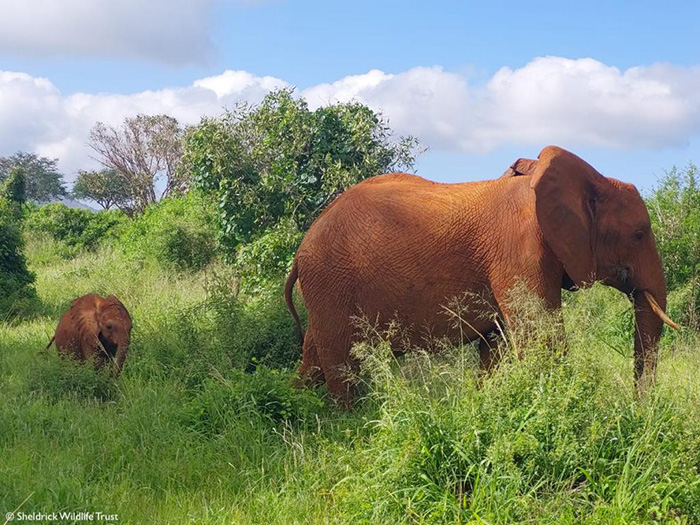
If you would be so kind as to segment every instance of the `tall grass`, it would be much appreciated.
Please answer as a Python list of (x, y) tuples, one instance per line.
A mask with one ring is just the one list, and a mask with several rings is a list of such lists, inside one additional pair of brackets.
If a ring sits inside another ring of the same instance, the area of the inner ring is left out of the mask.
[[(525, 324), (505, 334), (502, 365), (488, 378), (477, 374), (475, 347), (442, 345), (433, 354), (416, 350), (397, 360), (381, 330), (356, 350), (363, 360), (364, 397), (353, 412), (341, 411), (326, 399), (324, 390), (296, 390), (293, 371), (300, 356), (293, 325), (284, 308), (280, 288), (247, 297), (236, 291), (235, 281), (222, 266), (195, 272), (176, 272), (106, 247), (65, 261), (47, 239), (32, 238), (27, 246), (41, 304), (30, 317), (0, 326), (0, 510), (10, 511), (30, 495), (23, 512), (96, 511), (119, 514), (119, 523), (526, 523), (579, 523), (700, 522), (700, 428), (697, 339), (691, 334), (663, 338), (657, 389), (640, 403), (633, 394), (631, 358), (631, 311), (625, 298), (604, 286), (565, 296), (566, 352), (556, 320), (540, 311), (536, 301), (520, 298)], [(133, 345), (123, 373), (117, 380), (44, 350), (60, 314), (74, 297), (89, 292), (114, 293), (124, 302), (134, 318)]]
[(495, 373), (483, 379), (475, 375), (473, 348), (453, 348), (443, 355), (415, 352), (397, 367), (386, 338), (355, 349), (364, 359), (371, 395), (381, 407), (372, 436), (363, 451), (371, 467), (352, 481), (361, 490), (352, 494), (357, 520), (392, 523), (414, 522), (577, 523), (700, 522), (700, 431), (697, 383), (675, 369), (697, 368), (697, 356), (672, 347), (662, 361), (659, 388), (639, 403), (632, 387), (630, 362), (601, 338), (619, 316), (626, 325), (627, 308), (601, 287), (582, 295), (595, 306), (605, 303), (604, 328), (582, 300), (567, 310), (568, 344), (552, 351), (552, 343), (560, 334), (555, 317), (540, 309), (535, 299), (518, 298), (522, 323), (509, 332), (503, 344), (503, 361)]

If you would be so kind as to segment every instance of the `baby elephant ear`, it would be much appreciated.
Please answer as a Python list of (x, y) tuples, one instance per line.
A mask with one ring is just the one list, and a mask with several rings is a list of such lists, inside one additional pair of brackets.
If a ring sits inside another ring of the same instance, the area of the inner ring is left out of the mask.
[(123, 304), (117, 297), (113, 295), (108, 295), (104, 300), (102, 306), (103, 308), (109, 306), (116, 306), (126, 315), (128, 319), (131, 319), (130, 315), (128, 311)]
[(597, 198), (606, 181), (593, 167), (572, 153), (554, 146), (548, 146), (540, 153), (534, 174), (531, 180), (531, 187), (534, 191), (536, 216), (545, 240), (563, 265), (566, 272), (578, 287), (582, 287), (593, 282), (596, 278), (597, 264), (595, 249)]
[(120, 300), (114, 295), (108, 295), (104, 300), (105, 307), (107, 305), (117, 305), (123, 307), (124, 307)]
[(506, 178), (518, 176), (529, 176), (533, 175), (537, 166), (538, 161), (533, 159), (520, 158), (513, 163), (501, 176), (500, 178)]
[(73, 323), (74, 328), (80, 339), (82, 344), (89, 345), (93, 344), (100, 330), (98, 320), (101, 298), (95, 294), (88, 294), (74, 300), (70, 309), (70, 313)]

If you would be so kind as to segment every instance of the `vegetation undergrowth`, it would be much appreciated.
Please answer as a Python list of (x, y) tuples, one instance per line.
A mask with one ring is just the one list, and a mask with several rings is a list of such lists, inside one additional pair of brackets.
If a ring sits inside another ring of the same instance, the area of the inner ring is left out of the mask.
[(369, 441), (362, 451), (369, 468), (347, 482), (355, 488), (348, 493), (353, 520), (384, 523), (463, 522), (505, 523), (582, 523), (697, 522), (700, 518), (700, 430), (697, 386), (688, 376), (679, 377), (678, 370), (697, 367), (697, 356), (683, 353), (683, 345), (669, 347), (663, 357), (658, 388), (639, 402), (632, 387), (630, 361), (602, 342), (598, 320), (585, 319), (591, 302), (610, 310), (605, 323), (631, 315), (608, 289), (596, 287), (566, 309), (567, 345), (560, 338), (556, 321), (531, 299), (517, 299), (520, 306), (526, 305), (524, 328), (510, 331), (502, 346), (504, 354), (500, 367), (489, 377), (479, 377), (475, 371), (475, 355), (472, 347), (448, 347), (442, 355), (415, 351), (398, 366), (389, 346), (389, 334), (374, 334), (374, 342), (354, 349), (366, 365), (364, 378), (370, 385), (371, 396), (380, 408)]
[[(431, 342), (432, 353), (416, 348), (398, 359), (391, 351), (393, 328), (367, 328), (365, 341), (353, 349), (361, 363), (362, 396), (350, 412), (336, 408), (323, 389), (298, 388), (295, 372), (301, 357), (296, 328), (282, 298), (283, 279), (306, 228), (330, 201), (347, 187), (375, 173), (413, 165), (417, 143), (409, 137), (395, 139), (380, 115), (357, 103), (312, 110), (288, 89), (270, 94), (259, 107), (243, 107), (184, 131), (168, 116), (127, 118), (123, 130), (172, 131), (166, 153), (183, 157), (166, 178), (166, 197), (158, 203), (152, 186), (160, 171), (124, 173), (124, 167), (81, 174), (85, 195), (100, 203), (117, 202), (123, 211), (93, 212), (26, 204), (20, 171), (3, 182), (0, 211), (0, 271), (0, 457), (0, 508), (42, 513), (95, 511), (115, 515), (123, 523), (700, 523), (700, 361), (698, 333), (699, 220), (696, 167), (671, 172), (647, 202), (669, 285), (668, 311), (685, 329), (662, 336), (657, 386), (640, 400), (634, 394), (631, 353), (634, 321), (630, 303), (622, 294), (602, 286), (564, 295), (563, 318), (546, 314), (536, 300), (517, 290), (512, 301), (521, 324), (500, 335), (501, 364), (490, 376), (479, 375), (475, 345)], [(76, 297), (87, 293), (116, 294), (134, 319), (131, 350), (120, 378), (61, 357), (47, 346), (60, 316)], [(13, 160), (28, 176), (28, 195), (65, 195), (52, 160), (17, 154)], [(98, 124), (92, 133), (93, 148), (100, 149), (110, 130)], [(128, 151), (132, 136), (113, 129)], [(162, 155), (145, 148), (139, 155)]]
[[(31, 494), (24, 511), (85, 510), (118, 513), (122, 523), (195, 522), (217, 523), (478, 522), (489, 523), (550, 522), (578, 523), (697, 522), (700, 518), (700, 432), (697, 341), (691, 333), (664, 338), (657, 389), (641, 403), (632, 391), (630, 305), (623, 295), (601, 286), (564, 297), (568, 353), (554, 354), (542, 341), (552, 337), (546, 315), (526, 316), (542, 334), (534, 338), (511, 332), (500, 368), (486, 380), (477, 376), (475, 347), (443, 345), (439, 353), (412, 352), (399, 360), (391, 355), (386, 338), (377, 333), (356, 350), (364, 357), (365, 396), (351, 413), (336, 409), (321, 390), (295, 388), (293, 371), (300, 358), (294, 326), (286, 312), (279, 287), (245, 293), (227, 268), (213, 263), (204, 270), (182, 272), (136, 260), (109, 244), (66, 261), (47, 238), (29, 237), (28, 261), (37, 274), (36, 287), (40, 302), (34, 315), (0, 328), (0, 503), (11, 509)], [(135, 319), (132, 348), (124, 373), (116, 380), (88, 366), (66, 361), (45, 348), (58, 317), (75, 296), (92, 291), (118, 294)]]

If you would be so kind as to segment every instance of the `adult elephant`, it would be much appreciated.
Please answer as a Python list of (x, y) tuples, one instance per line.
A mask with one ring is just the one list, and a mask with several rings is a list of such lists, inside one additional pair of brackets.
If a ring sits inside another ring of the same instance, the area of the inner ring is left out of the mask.
[(96, 294), (87, 294), (74, 300), (69, 309), (62, 315), (53, 337), (46, 348), (55, 343), (59, 353), (72, 356), (82, 361), (94, 359), (96, 366), (101, 367), (108, 362), (114, 362), (114, 374), (118, 375), (121, 371), (129, 349), (132, 326), (132, 320), (127, 310), (118, 298), (113, 295), (103, 298)]
[[(435, 335), (454, 335), (442, 307), (449, 299), (469, 292), (475, 296), (487, 297), (509, 324), (508, 292), (521, 280), (553, 310), (561, 306), (561, 288), (585, 287), (597, 280), (628, 294), (635, 306), (634, 362), (636, 386), (653, 379), (658, 342), (664, 322), (676, 327), (664, 312), (666, 301), (665, 280), (645, 204), (634, 186), (603, 176), (579, 157), (556, 146), (545, 147), (536, 160), (518, 159), (500, 179), (472, 183), (442, 184), (404, 173), (387, 174), (363, 181), (341, 195), (315, 220), (299, 247), (284, 293), (293, 317), (300, 323), (291, 299), (296, 279), (310, 318), (304, 341), (300, 373), (316, 380), (324, 379), (334, 397), (349, 403), (352, 393), (343, 371), (352, 361), (350, 350), (355, 333), (353, 318), (360, 315), (386, 322), (397, 317), (403, 326), (423, 327)], [(467, 314), (466, 337), (480, 340), (481, 365), (488, 367), (493, 362), (487, 335), (496, 328), (494, 321), (479, 314), (479, 307)]]

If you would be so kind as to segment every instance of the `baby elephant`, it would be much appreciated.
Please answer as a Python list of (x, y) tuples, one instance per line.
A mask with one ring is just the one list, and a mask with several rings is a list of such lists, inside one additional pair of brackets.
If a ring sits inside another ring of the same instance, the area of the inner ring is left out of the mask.
[(124, 305), (113, 295), (103, 298), (96, 294), (88, 294), (74, 300), (70, 308), (64, 313), (59, 322), (54, 335), (47, 349), (55, 342), (59, 353), (73, 356), (83, 361), (94, 358), (96, 366), (103, 367), (107, 361), (115, 361), (114, 376), (119, 375), (129, 349), (132, 320)]

